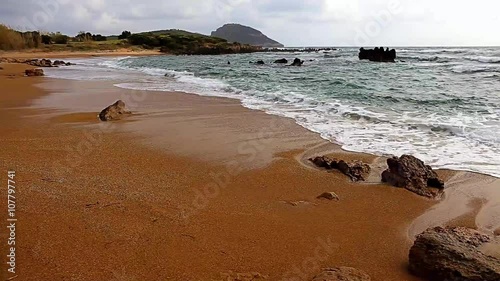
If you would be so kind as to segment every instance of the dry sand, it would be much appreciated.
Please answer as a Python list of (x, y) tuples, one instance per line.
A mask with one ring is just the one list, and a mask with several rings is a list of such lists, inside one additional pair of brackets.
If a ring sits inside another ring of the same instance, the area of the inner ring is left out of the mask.
[[(353, 184), (343, 175), (315, 169), (305, 161), (310, 156), (329, 152), (344, 159), (361, 159), (383, 169), (383, 159), (369, 155), (345, 152), (289, 120), (246, 109), (234, 100), (175, 93), (139, 92), (115, 88), (110, 84), (23, 77), (24, 65), (4, 65), (0, 73), (1, 92), (0, 99), (0, 159), (1, 171), (15, 170), (17, 174), (18, 202), (18, 280), (226, 280), (229, 273), (249, 273), (243, 276), (263, 276), (270, 280), (309, 280), (324, 267), (351, 266), (365, 271), (376, 281), (420, 280), (407, 274), (407, 258), (412, 239), (410, 228), (418, 217), (432, 226), (433, 217), (422, 218), (431, 207), (444, 204), (422, 198), (407, 191), (380, 184), (374, 174), (367, 184)], [(127, 102), (135, 114), (123, 122), (98, 123), (97, 111), (119, 98)], [(340, 202), (316, 200), (316, 195), (332, 190), (340, 196)], [(442, 172), (447, 178), (456, 179), (457, 172)], [(478, 203), (476, 212), (484, 205)]]

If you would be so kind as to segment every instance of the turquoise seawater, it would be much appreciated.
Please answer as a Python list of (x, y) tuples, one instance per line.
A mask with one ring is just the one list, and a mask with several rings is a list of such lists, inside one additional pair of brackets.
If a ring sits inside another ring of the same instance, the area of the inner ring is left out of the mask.
[[(412, 154), (423, 159), (434, 167), (467, 170), (500, 176), (500, 48), (398, 48), (398, 58), (396, 63), (378, 63), (357, 60), (358, 48), (340, 48), (329, 52), (264, 53), (217, 56), (168, 56), (113, 58), (98, 58), (77, 61), (78, 65), (65, 69), (49, 70), (49, 76), (73, 79), (106, 79), (117, 81), (116, 87), (162, 91), (181, 91), (205, 95), (237, 98), (247, 107), (292, 118), (305, 128), (320, 133), (323, 138), (341, 144), (346, 150), (386, 155)], [(286, 58), (291, 61), (296, 57), (306, 61), (302, 67), (295, 67), (273, 64), (273, 60)], [(265, 60), (266, 65), (254, 65), (249, 61)]]

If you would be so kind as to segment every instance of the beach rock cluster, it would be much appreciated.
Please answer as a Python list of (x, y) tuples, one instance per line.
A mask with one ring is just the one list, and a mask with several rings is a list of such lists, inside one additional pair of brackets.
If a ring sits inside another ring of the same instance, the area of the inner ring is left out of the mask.
[(396, 50), (394, 49), (389, 50), (389, 48), (388, 48), (384, 51), (383, 47), (378, 48), (377, 46), (375, 49), (368, 49), (360, 48), (359, 54), (358, 56), (360, 60), (368, 60), (378, 62), (395, 62), (396, 56)]
[(424, 162), (413, 156), (409, 155), (404, 155), (399, 158), (395, 157), (387, 159), (387, 163), (389, 168), (382, 173), (382, 181), (396, 187), (402, 187), (419, 195), (431, 198), (435, 198), (443, 192), (444, 188), (444, 183), (430, 166), (424, 164)]
[(312, 281), (370, 281), (371, 279), (369, 275), (362, 271), (354, 268), (348, 267), (340, 267), (336, 268), (329, 268), (325, 269), (318, 275), (313, 278)]
[(35, 60), (30, 60), (25, 63), (27, 64), (39, 67), (50, 67), (67, 66), (71, 65), (71, 63), (62, 61), (61, 60), (57, 60), (53, 62), (51, 60), (47, 59), (43, 59), (37, 60), (39, 59), (33, 59)]
[[(295, 58), (293, 62), (289, 65), (287, 66), (302, 66), (304, 63), (304, 61), (299, 59), (300, 58)], [(287, 64), (288, 62), (288, 60), (284, 58), (283, 59), (279, 59), (274, 61), (275, 64)], [(250, 64), (261, 65), (265, 65), (265, 63), (263, 60), (259, 60), (255, 62), (251, 61), (249, 62)]]
[(338, 170), (344, 174), (350, 177), (351, 180), (355, 182), (360, 181), (364, 181), (366, 176), (370, 173), (371, 169), (369, 165), (364, 163), (360, 161), (355, 161), (348, 163), (346, 161), (328, 157), (329, 156), (321, 156), (308, 159), (318, 167), (327, 169), (328, 170)]
[(409, 254), (409, 269), (411, 273), (427, 280), (438, 281), (496, 281), (500, 280), (500, 259), (483, 253), (482, 247), (489, 243), (494, 243), (496, 247), (500, 247), (500, 243), (490, 236), (472, 229), (461, 227), (447, 228), (437, 227), (428, 230), (418, 236)]
[(44, 76), (44, 71), (41, 69), (29, 69), (25, 70), (25, 75), (30, 77), (37, 76)]
[(122, 118), (125, 115), (131, 114), (131, 112), (127, 110), (126, 111), (126, 106), (124, 102), (120, 100), (118, 100), (118, 101), (111, 105), (107, 107), (99, 113), (99, 119), (102, 121), (107, 121), (118, 120)]
[(47, 59), (25, 59), (5, 58), (0, 58), (0, 63), (14, 63), (27, 64), (32, 66), (41, 67), (49, 67), (68, 66), (73, 64), (69, 62), (65, 62), (61, 60), (55, 60), (53, 63), (51, 60)]

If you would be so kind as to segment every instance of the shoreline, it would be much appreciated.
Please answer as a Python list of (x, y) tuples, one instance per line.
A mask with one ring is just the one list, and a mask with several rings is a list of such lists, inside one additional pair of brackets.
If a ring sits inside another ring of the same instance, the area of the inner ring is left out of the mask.
[[(45, 151), (49, 142), (60, 139), (76, 148), (81, 142), (81, 131), (90, 132), (90, 139), (102, 139), (89, 155), (77, 165), (80, 175), (55, 170), (49, 181), (37, 179), (35, 175), (32, 180), (47, 189), (33, 188), (27, 193), (36, 196), (29, 201), (25, 217), (35, 205), (40, 204), (55, 214), (60, 208), (45, 205), (56, 199), (75, 196), (62, 202), (71, 211), (57, 216), (69, 224), (69, 220), (84, 217), (87, 210), (108, 223), (95, 227), (87, 216), (83, 225), (77, 219), (73, 228), (63, 228), (65, 237), (72, 237), (75, 228), (83, 232), (83, 242), (76, 245), (77, 249), (96, 243), (113, 252), (107, 245), (125, 240), (135, 245), (148, 248), (143, 253), (155, 264), (156, 272), (146, 272), (133, 264), (137, 258), (129, 258), (125, 252), (114, 252), (119, 257), (126, 260), (137, 276), (153, 278), (171, 276), (176, 280), (190, 278), (201, 281), (204, 277), (217, 278), (217, 271), (221, 276), (229, 271), (245, 273), (257, 271), (273, 280), (281, 279), (286, 272), (299, 272), (308, 277), (317, 273), (316, 268), (302, 267), (304, 260), (313, 254), (318, 243), (332, 245), (335, 250), (327, 249), (327, 259), (317, 261), (317, 267), (353, 266), (368, 272), (374, 280), (420, 280), (409, 275), (404, 268), (408, 249), (411, 243), (405, 234), (420, 213), (425, 214), (440, 203), (421, 198), (408, 192), (370, 181), (366, 184), (350, 183), (344, 175), (331, 174), (308, 167), (303, 160), (311, 154), (332, 151), (345, 159), (356, 158), (376, 162), (379, 157), (344, 151), (288, 119), (245, 108), (233, 100), (178, 93), (160, 96), (152, 92), (127, 90), (100, 83), (41, 78), (18, 77), (12, 78), (43, 86), (35, 107), (20, 110), (18, 114), (38, 117), (13, 121), (30, 132), (17, 132), (7, 136), (9, 147), (22, 146), (22, 151), (29, 151), (56, 159), (61, 156)], [(144, 98), (137, 105), (138, 114), (103, 129), (93, 114), (109, 104), (121, 95)], [(194, 204), (192, 191), (178, 190), (175, 183), (204, 192), (207, 181), (216, 182), (219, 190), (214, 198), (205, 195), (208, 204), (193, 214), (187, 212), (189, 220), (185, 220), (186, 210), (198, 209)], [(341, 197), (340, 203), (318, 201), (313, 198), (324, 191), (336, 191)], [(141, 232), (139, 227), (143, 221), (148, 221), (149, 245), (133, 236)], [(111, 278), (122, 269), (115, 263), (115, 268), (96, 273), (95, 278)], [(42, 141), (29, 148), (21, 144), (26, 136), (35, 135)], [(39, 175), (46, 173), (41, 168), (54, 168), (38, 162), (29, 169)], [(146, 182), (153, 185), (142, 194), (134, 188)], [(32, 230), (42, 227), (46, 236), (53, 236), (45, 228), (35, 223), (25, 226)], [(83, 272), (89, 262), (83, 254), (84, 265), (77, 266), (75, 272)], [(167, 258), (182, 257), (171, 264), (161, 262), (160, 256)], [(126, 219), (132, 220), (132, 226), (124, 229), (119, 222)], [(95, 161), (107, 157), (113, 163), (112, 167)], [(80, 187), (87, 186), (91, 190), (81, 190), (65, 186), (67, 182)], [(18, 155), (16, 162), (26, 164), (30, 157)], [(109, 229), (124, 231), (132, 237), (121, 237)], [(109, 253), (99, 252), (99, 262), (107, 261)], [(105, 192), (84, 183), (91, 183), (106, 186)], [(41, 278), (41, 268), (34, 267), (30, 273)], [(68, 110), (44, 109), (51, 103)], [(262, 124), (269, 124), (267, 132), (258, 131)], [(26, 243), (36, 245), (34, 237), (27, 237)], [(44, 257), (36, 256), (29, 263), (38, 263)], [(238, 167), (237, 171), (229, 168), (234, 159)], [(57, 137), (46, 137), (45, 128)], [(241, 143), (247, 144), (242, 154), (239, 150)], [(161, 183), (168, 183), (168, 190), (161, 189)], [(55, 223), (39, 214), (38, 219)], [(47, 254), (48, 249), (39, 246), (42, 253)], [(55, 276), (66, 277), (54, 269)], [(52, 145), (50, 150), (64, 152)], [(245, 164), (253, 155), (252, 165)], [(129, 155), (134, 161), (119, 157)], [(148, 215), (139, 215), (138, 211), (146, 211)], [(462, 173), (451, 172), (450, 178)], [(163, 236), (173, 229), (174, 235)], [(93, 94), (95, 98), (88, 102), (88, 96)], [(101, 239), (91, 238), (96, 232)], [(327, 216), (334, 226), (325, 222)], [(64, 267), (76, 265), (69, 261)], [(387, 261), (376, 260), (382, 255)], [(91, 169), (95, 165), (104, 171)], [(32, 101), (37, 95), (26, 97)], [(53, 184), (65, 191), (54, 189)], [(12, 104), (9, 108), (23, 106)], [(151, 177), (141, 177), (142, 172)], [(80, 204), (75, 209), (74, 200)], [(35, 123), (41, 128), (32, 128)], [(374, 215), (377, 221), (369, 220)]]
[(11, 59), (21, 59), (44, 58), (58, 59), (75, 58), (103, 57), (137, 56), (145, 56), (166, 55), (170, 55), (168, 54), (159, 52), (158, 50), (141, 50), (139, 51), (127, 49), (117, 49), (119, 50), (99, 51), (53, 51), (49, 52), (45, 51), (0, 51), (0, 59), (4, 58)]

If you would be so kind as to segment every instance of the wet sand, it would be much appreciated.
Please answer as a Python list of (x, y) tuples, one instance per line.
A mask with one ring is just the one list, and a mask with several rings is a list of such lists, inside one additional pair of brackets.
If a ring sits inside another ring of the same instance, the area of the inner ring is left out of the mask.
[[(351, 266), (365, 271), (375, 280), (420, 280), (407, 274), (407, 258), (414, 230), (422, 225), (445, 224), (456, 218), (452, 215), (469, 210), (469, 205), (452, 214), (441, 208), (445, 203), (424, 199), (405, 190), (379, 184), (376, 171), (365, 184), (352, 183), (341, 173), (330, 173), (313, 168), (306, 160), (310, 156), (329, 153), (344, 159), (361, 159), (383, 169), (384, 159), (369, 155), (346, 152), (297, 125), (291, 120), (245, 109), (235, 100), (199, 96), (181, 93), (150, 92), (119, 89), (106, 82), (88, 82), (22, 77), (25, 65), (4, 65), (0, 73), (0, 82), (5, 90), (0, 96), (0, 117), (4, 125), (0, 129), (0, 150), (2, 170), (16, 170), (19, 207), (18, 280), (226, 280), (231, 273), (245, 273), (243, 280), (256, 280), (261, 277), (271, 280), (309, 280), (324, 267)], [(135, 114), (120, 122), (101, 123), (96, 120), (97, 112), (117, 99), (123, 99)], [(341, 197), (339, 202), (316, 200), (319, 193), (335, 191)], [(490, 212), (479, 215), (487, 204), (476, 204), (475, 208), (482, 225), (489, 225)], [(474, 178), (483, 177), (469, 173), (441, 172), (451, 181), (464, 174)], [(497, 187), (498, 181), (485, 176)], [(495, 206), (495, 197), (488, 204)]]

